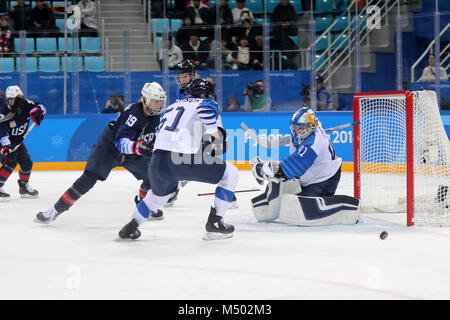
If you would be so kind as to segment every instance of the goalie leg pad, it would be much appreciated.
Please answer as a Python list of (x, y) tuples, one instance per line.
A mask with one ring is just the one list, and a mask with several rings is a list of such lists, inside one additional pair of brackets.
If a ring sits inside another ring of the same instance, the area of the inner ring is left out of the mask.
[(289, 194), (283, 194), (281, 202), (279, 221), (304, 226), (348, 225), (357, 223), (360, 215), (359, 200), (352, 197), (341, 195), (322, 197), (306, 197)]
[(251, 200), (252, 204), (252, 209), (255, 216), (258, 221), (263, 222), (268, 222), (273, 221), (279, 218), (280, 204), (281, 199), (280, 194), (280, 183), (269, 182), (264, 193), (256, 197)]

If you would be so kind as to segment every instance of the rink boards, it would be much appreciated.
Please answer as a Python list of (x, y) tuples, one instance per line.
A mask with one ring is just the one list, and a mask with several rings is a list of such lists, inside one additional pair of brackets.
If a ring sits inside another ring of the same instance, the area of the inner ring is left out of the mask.
[[(25, 143), (34, 162), (34, 170), (82, 170), (98, 137), (107, 123), (115, 119), (117, 115), (91, 114), (82, 114), (78, 115), (48, 115), (39, 127), (35, 128), (26, 139)], [(288, 155), (289, 151), (287, 147), (282, 147), (278, 149), (266, 149), (258, 145), (246, 135), (240, 124), (244, 122), (262, 138), (272, 140), (289, 134), (289, 121), (292, 113), (288, 112), (256, 113), (232, 112), (234, 113), (223, 113), (223, 123), (229, 135), (229, 150), (226, 154), (225, 160), (235, 163), (240, 169), (250, 169), (248, 161), (257, 155), (264, 159), (272, 159), (279, 160)], [(337, 155), (343, 159), (343, 171), (353, 171), (353, 132), (352, 127), (329, 132), (329, 136), (334, 146)], [(317, 112), (318, 117), (322, 123), (324, 128), (330, 128), (353, 121), (353, 112)], [(450, 114), (443, 114), (442, 119), (448, 135), (450, 134)]]

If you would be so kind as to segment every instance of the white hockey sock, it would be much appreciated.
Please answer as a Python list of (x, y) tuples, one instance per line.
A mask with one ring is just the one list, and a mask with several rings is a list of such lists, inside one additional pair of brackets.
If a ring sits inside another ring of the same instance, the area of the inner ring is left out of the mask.
[(169, 194), (165, 196), (158, 196), (153, 193), (150, 189), (143, 200), (139, 202), (134, 211), (133, 215), (139, 225), (146, 221), (152, 214), (157, 212), (159, 208), (160, 208), (176, 193), (174, 192)]
[(238, 182), (239, 175), (238, 170), (235, 166), (229, 163), (226, 163), (226, 168), (224, 174), (217, 187), (215, 192), (214, 207), (216, 210), (216, 214), (223, 217), (227, 210), (232, 200), (234, 193), (235, 188)]

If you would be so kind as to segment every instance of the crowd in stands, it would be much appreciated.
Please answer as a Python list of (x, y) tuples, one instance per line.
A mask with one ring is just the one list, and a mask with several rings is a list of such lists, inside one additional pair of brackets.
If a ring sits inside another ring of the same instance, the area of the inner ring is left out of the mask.
[[(246, 0), (236, 0), (236, 7), (231, 9), (227, 0), (215, 0), (216, 6), (210, 6), (207, 0), (185, 0), (176, 2), (179, 8), (183, 7), (183, 23), (176, 33), (168, 35), (175, 38), (169, 46), (174, 49), (169, 50), (169, 60), (175, 59), (172, 55), (176, 54), (176, 59), (190, 59), (199, 70), (212, 69), (216, 60), (215, 55), (218, 47), (222, 47), (222, 65), (225, 70), (263, 70), (263, 25), (255, 22), (255, 14), (246, 5)], [(298, 69), (295, 61), (298, 54), (298, 47), (290, 37), (297, 36), (297, 24), (298, 16), (293, 6), (286, 0), (281, 0), (270, 14), (271, 21), (275, 26), (270, 35), (270, 45), (272, 49), (281, 51), (275, 53), (269, 60), (274, 63), (273, 68), (282, 69)], [(152, 5), (152, 17), (162, 17), (162, 1), (154, 1)], [(221, 26), (221, 44), (218, 45), (215, 39), (215, 26), (218, 22)], [(178, 48), (182, 51), (182, 55), (180, 58)], [(279, 60), (278, 55), (285, 57)]]
[[(1, 31), (0, 40), (0, 52), (9, 52), (14, 50), (13, 45), (13, 38), (18, 36), (18, 32), (24, 30), (30, 35), (37, 37), (49, 37), (58, 35), (61, 31), (56, 25), (56, 19), (55, 14), (60, 13), (61, 18), (63, 18), (64, 8), (59, 8), (53, 7), (50, 3), (43, 0), (34, 0), (35, 4), (33, 8), (27, 0), (17, 0), (17, 4), (8, 8), (8, 4), (6, 0), (0, 0)], [(80, 8), (81, 14), (80, 36), (98, 36), (97, 29), (96, 5), (94, 1), (90, 0), (80, 0), (72, 2)]]

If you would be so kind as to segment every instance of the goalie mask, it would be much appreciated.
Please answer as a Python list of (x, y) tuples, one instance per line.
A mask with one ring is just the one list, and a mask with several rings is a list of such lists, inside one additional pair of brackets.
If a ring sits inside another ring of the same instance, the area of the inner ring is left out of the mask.
[(156, 82), (146, 83), (143, 87), (141, 93), (142, 98), (142, 102), (147, 111), (151, 116), (158, 115), (165, 111), (166, 105), (166, 95), (164, 90), (161, 85)]
[(292, 141), (295, 147), (297, 147), (312, 133), (316, 130), (318, 124), (318, 120), (313, 110), (307, 107), (303, 107), (295, 112), (292, 117), (290, 121), (290, 126)]
[(24, 101), (24, 96), (22, 91), (19, 86), (10, 86), (6, 88), (7, 108), (13, 112), (17, 112), (21, 107)]

